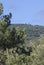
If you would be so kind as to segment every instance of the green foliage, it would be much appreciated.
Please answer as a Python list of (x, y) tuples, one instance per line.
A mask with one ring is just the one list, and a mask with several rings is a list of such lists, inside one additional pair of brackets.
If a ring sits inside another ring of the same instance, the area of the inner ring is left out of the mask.
[(0, 21), (0, 36), (1, 34), (0, 41), (0, 47), (1, 45), (4, 49), (9, 48), (11, 48), (12, 46), (12, 48), (16, 46), (17, 46), (18, 43), (18, 45), (21, 44), (23, 45), (24, 41), (24, 33), (25, 35), (24, 31), (20, 31), (16, 32), (18, 31), (14, 28), (9, 28), (9, 27), (11, 24), (11, 20), (12, 14), (10, 12), (9, 15), (4, 15)]
[[(33, 25), (27, 26), (27, 29), (26, 26), (25, 25), (23, 26), (19, 25), (17, 26), (20, 26), (16, 28), (17, 25), (15, 26), (12, 27), (11, 24), (11, 19), (12, 15), (10, 12), (9, 15), (6, 15), (2, 16), (1, 20), (0, 18), (0, 65), (44, 65), (44, 31), (44, 27), (40, 26), (41, 27), (37, 26), (31, 26)], [(1, 8), (0, 12), (1, 10), (0, 15), (2, 14), (3, 6), (4, 5), (0, 4), (0, 10)], [(26, 35), (25, 35), (27, 32), (27, 36), (30, 38), (26, 39)], [(26, 29), (25, 31), (25, 27)], [(29, 31), (28, 29), (29, 27)], [(43, 35), (41, 35), (42, 33)]]

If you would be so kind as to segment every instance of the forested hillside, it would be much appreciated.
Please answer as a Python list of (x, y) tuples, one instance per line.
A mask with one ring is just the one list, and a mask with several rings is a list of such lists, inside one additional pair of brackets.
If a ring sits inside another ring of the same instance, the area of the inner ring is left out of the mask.
[(24, 24), (11, 24), (12, 13), (6, 14), (7, 15), (2, 15), (3, 13), (3, 6), (1, 2), (0, 4), (0, 65), (44, 65), (44, 26), (36, 26)]
[(11, 27), (19, 27), (20, 31), (21, 30), (24, 28), (26, 32), (27, 36), (27, 40), (31, 40), (36, 38), (40, 36), (42, 34), (44, 34), (44, 26), (37, 25), (25, 24), (12, 24)]

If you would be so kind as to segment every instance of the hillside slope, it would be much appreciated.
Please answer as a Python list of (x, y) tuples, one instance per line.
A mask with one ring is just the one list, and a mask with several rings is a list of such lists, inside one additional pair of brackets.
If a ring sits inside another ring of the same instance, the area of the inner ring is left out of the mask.
[(34, 26), (30, 24), (12, 24), (11, 27), (18, 27), (22, 30), (24, 27), (26, 29), (27, 39), (28, 40), (34, 39), (38, 37), (42, 34), (44, 34), (44, 26), (34, 25), (36, 26)]

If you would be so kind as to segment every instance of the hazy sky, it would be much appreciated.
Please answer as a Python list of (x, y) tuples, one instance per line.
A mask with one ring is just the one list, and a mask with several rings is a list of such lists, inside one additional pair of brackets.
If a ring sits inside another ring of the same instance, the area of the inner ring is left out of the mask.
[(12, 23), (25, 23), (29, 24), (29, 23), (34, 24), (38, 25), (36, 24), (40, 25), (44, 25), (44, 0), (0, 0), (1, 3), (2, 1), (4, 8), (4, 13), (7, 14), (10, 12), (11, 12), (13, 16), (12, 19)]

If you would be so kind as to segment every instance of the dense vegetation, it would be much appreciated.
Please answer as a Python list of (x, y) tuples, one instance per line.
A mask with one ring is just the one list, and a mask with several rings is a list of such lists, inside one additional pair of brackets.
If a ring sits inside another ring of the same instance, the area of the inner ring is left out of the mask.
[(19, 24), (17, 25), (11, 24), (11, 20), (12, 14), (10, 13), (7, 15), (2, 15), (3, 13), (3, 6), (0, 2), (0, 65), (44, 65), (44, 26), (35, 26), (24, 24)]
[(27, 39), (29, 40), (37, 38), (42, 34), (44, 34), (44, 26), (35, 25), (27, 24), (12, 24), (11, 27), (19, 27), (21, 29), (25, 28), (26, 30)]

